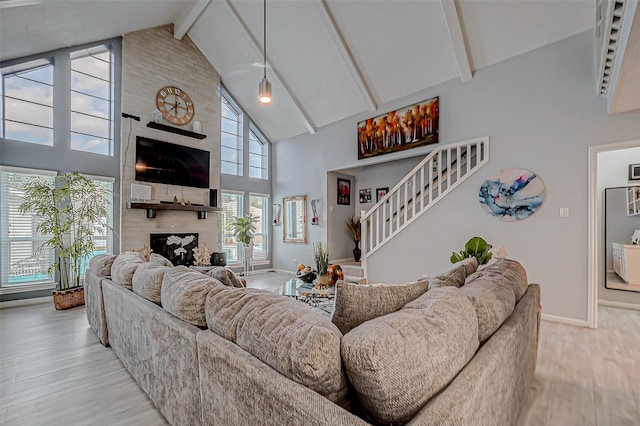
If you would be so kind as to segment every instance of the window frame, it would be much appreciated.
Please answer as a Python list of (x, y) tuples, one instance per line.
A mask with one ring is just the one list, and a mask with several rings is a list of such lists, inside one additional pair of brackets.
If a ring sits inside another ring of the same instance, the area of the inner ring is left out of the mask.
[(256, 251), (254, 247), (254, 264), (258, 265), (261, 264), (268, 264), (270, 261), (270, 254), (271, 250), (269, 249), (270, 245), (271, 231), (270, 233), (271, 226), (271, 222), (269, 213), (271, 200), (271, 195), (261, 193), (249, 192), (249, 210), (251, 207), (251, 197), (261, 197), (265, 198), (262, 210), (261, 223), (262, 221), (262, 229), (256, 229), (255, 236), (262, 236), (263, 240), (263, 250), (260, 252), (264, 254), (260, 260), (256, 260)]
[[(226, 214), (224, 210), (224, 203), (223, 198), (225, 194), (235, 195), (241, 197), (241, 206), (238, 208), (238, 202), (236, 202), (236, 212), (240, 212), (244, 214), (245, 206), (245, 195), (243, 191), (223, 190), (221, 192), (221, 207), (222, 211), (220, 217), (220, 227), (219, 231), (220, 239), (220, 250), (224, 252), (225, 244), (224, 242), (225, 238), (229, 238), (234, 237), (233, 233), (225, 233), (225, 218)], [(240, 265), (243, 261), (243, 255), (242, 244), (236, 241), (236, 248), (237, 258), (231, 258), (227, 253), (227, 263), (230, 265)]]

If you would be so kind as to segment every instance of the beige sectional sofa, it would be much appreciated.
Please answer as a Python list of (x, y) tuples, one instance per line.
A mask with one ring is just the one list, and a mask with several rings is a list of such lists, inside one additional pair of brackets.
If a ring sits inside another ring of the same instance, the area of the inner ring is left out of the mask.
[(215, 278), (187, 268), (152, 265), (131, 253), (93, 259), (86, 274), (87, 317), (103, 344), (110, 344), (129, 372), (172, 425), (343, 425), (390, 424), (435, 425), (514, 425), (535, 367), (540, 315), (540, 286), (527, 283), (526, 273), (518, 262), (503, 259), (476, 272), (476, 263), (467, 260), (432, 280), (394, 286), (338, 284), (334, 316), (330, 320), (295, 300), (261, 290), (242, 288), (227, 270), (218, 270)]

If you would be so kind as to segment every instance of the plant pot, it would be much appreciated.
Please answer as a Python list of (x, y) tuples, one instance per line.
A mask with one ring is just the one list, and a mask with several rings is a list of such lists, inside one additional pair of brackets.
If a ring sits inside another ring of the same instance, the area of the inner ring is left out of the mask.
[(243, 247), (244, 253), (244, 257), (245, 261), (253, 258), (254, 248), (252, 245), (248, 245), (250, 246), (245, 246)]
[(64, 310), (84, 305), (85, 304), (84, 295), (84, 287), (77, 287), (72, 289), (64, 290), (53, 290), (52, 292), (55, 310)]
[(355, 247), (353, 250), (354, 261), (359, 262), (361, 258), (361, 250), (359, 247), (359, 240), (354, 241)]

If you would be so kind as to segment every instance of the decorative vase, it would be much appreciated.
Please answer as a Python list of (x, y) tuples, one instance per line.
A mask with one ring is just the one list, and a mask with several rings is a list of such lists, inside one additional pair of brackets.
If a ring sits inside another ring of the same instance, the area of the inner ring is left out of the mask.
[(344, 278), (344, 274), (342, 269), (340, 265), (335, 265), (331, 264), (328, 268), (329, 286), (335, 286), (337, 281), (339, 280), (343, 280)]
[(315, 287), (318, 289), (327, 289), (328, 287), (329, 281), (329, 277), (326, 275), (318, 275), (317, 278)]
[(65, 290), (53, 290), (52, 292), (55, 310), (64, 310), (84, 305), (85, 304), (84, 295), (84, 287), (78, 287)]
[(361, 250), (359, 247), (359, 240), (354, 241), (355, 247), (353, 250), (354, 261), (359, 262), (361, 258)]

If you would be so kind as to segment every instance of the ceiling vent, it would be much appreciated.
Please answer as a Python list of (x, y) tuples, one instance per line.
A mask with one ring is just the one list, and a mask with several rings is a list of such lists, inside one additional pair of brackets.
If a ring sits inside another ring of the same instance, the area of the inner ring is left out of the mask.
[(598, 0), (596, 3), (596, 23), (595, 27), (596, 47), (599, 51), (597, 55), (597, 73), (598, 94), (601, 96), (607, 96), (612, 77), (614, 64), (618, 51), (620, 36), (626, 8), (625, 5), (628, 1), (622, 0)]

